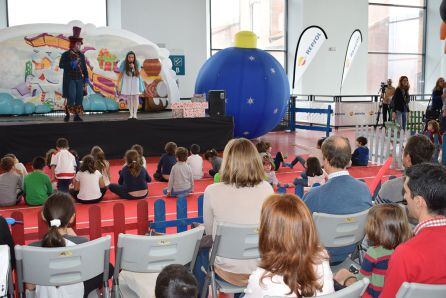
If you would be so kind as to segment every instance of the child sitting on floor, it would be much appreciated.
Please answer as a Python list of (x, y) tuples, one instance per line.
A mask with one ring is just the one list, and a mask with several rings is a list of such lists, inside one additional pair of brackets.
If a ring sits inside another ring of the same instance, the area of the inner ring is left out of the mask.
[(291, 185), (287, 183), (285, 184), (281, 184), (278, 180), (278, 179), (274, 170), (274, 162), (271, 158), (267, 153), (261, 153), (260, 156), (261, 156), (264, 169), (266, 175), (265, 180), (269, 182), (273, 187), (275, 190), (279, 187), (283, 187), (287, 188)]
[(200, 151), (200, 146), (196, 144), (192, 144), (190, 148), (191, 154), (187, 159), (187, 163), (191, 168), (194, 178), (195, 179), (202, 179), (203, 177), (203, 158), (199, 155)]
[(188, 151), (185, 147), (180, 147), (176, 149), (175, 156), (176, 154), (177, 162), (173, 167), (169, 178), (168, 187), (163, 190), (164, 194), (168, 196), (177, 197), (183, 195), (187, 195), (193, 191), (194, 185), (194, 180), (191, 168), (186, 162), (187, 161)]
[(354, 166), (366, 166), (368, 165), (369, 155), (369, 148), (365, 145), (367, 145), (367, 140), (365, 137), (361, 136), (356, 139), (356, 145), (357, 147), (352, 154), (351, 163)]
[(160, 159), (158, 163), (156, 172), (154, 174), (154, 179), (161, 182), (167, 182), (173, 166), (176, 162), (175, 153), (177, 147), (176, 143), (172, 142), (168, 142), (165, 146), (165, 151), (167, 152), (163, 154)]
[(91, 150), (91, 154), (94, 158), (95, 162), (95, 168), (102, 174), (105, 186), (107, 187), (110, 183), (110, 176), (111, 178), (110, 171), (110, 166), (109, 162), (105, 159), (105, 154), (101, 147), (97, 146), (94, 146)]
[(363, 259), (359, 273), (355, 275), (346, 269), (339, 270), (335, 275), (334, 280), (342, 287), (346, 287), (365, 277), (369, 278), (370, 283), (366, 291), (362, 297), (379, 297), (385, 282), (385, 275), (390, 258), (396, 247), (407, 240), (411, 237), (411, 232), (407, 217), (404, 209), (395, 204), (380, 204), (371, 208), (368, 214), (365, 229), (366, 237), (370, 245)]
[[(317, 141), (316, 148), (314, 149), (312, 149), (310, 155), (309, 153), (309, 157), (316, 157), (319, 161), (320, 164), (323, 168), (323, 157), (321, 148), (322, 146), (323, 141), (324, 143), (325, 138), (321, 138)], [(291, 168), (291, 169), (299, 162), (305, 169), (305, 162), (306, 160), (301, 156), (296, 156), (294, 160), (290, 163), (284, 163), (284, 166), (287, 166)]]
[(11, 153), (7, 154), (3, 157), (9, 157), (13, 158), (14, 162), (14, 168), (17, 173), (23, 177), (24, 177), (29, 174), (28, 173), (25, 166), (20, 162), (19, 161), (15, 155)]
[(322, 169), (321, 165), (317, 157), (310, 157), (305, 161), (305, 166), (306, 170), (301, 173), (301, 179), (295, 178), (294, 185), (301, 184), (306, 187), (312, 187), (316, 184), (322, 185), (326, 183), (328, 176), (324, 169)]
[(33, 172), (27, 175), (24, 179), (24, 187), (25, 201), (27, 205), (34, 206), (41, 205), (45, 202), (49, 195), (52, 195), (53, 189), (49, 176), (44, 173), (43, 169), (45, 166), (45, 159), (42, 157), (35, 157), (32, 164)]
[(216, 150), (214, 149), (209, 149), (211, 150), (207, 150), (204, 156), (206, 160), (210, 162), (212, 166), (212, 169), (209, 170), (209, 174), (213, 177), (219, 172), (221, 166), (222, 160), (222, 158), (218, 156), (218, 154)]
[(17, 173), (14, 167), (14, 158), (6, 156), (8, 157), (3, 157), (0, 161), (0, 167), (3, 173), (0, 176), (0, 206), (12, 206), (17, 204), (20, 202), (23, 191), (23, 177)]
[(104, 183), (103, 175), (96, 169), (94, 157), (91, 155), (87, 155), (83, 157), (80, 169), (77, 173), (74, 179), (74, 189), (70, 190), (71, 194), (75, 200), (81, 203), (90, 204), (97, 203), (101, 201), (107, 189)]
[(144, 150), (142, 146), (138, 144), (134, 144), (131, 148), (131, 150), (133, 150), (137, 151), (141, 158), (142, 165), (146, 170), (146, 160), (144, 156)]

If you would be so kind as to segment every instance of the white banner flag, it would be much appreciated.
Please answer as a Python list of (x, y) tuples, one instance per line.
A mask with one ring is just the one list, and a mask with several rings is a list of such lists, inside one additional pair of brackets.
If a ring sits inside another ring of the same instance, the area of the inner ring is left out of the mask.
[(346, 53), (344, 64), (342, 79), (341, 85), (341, 89), (347, 75), (351, 67), (353, 61), (355, 57), (362, 42), (362, 34), (360, 30), (356, 29), (352, 34), (349, 41)]
[(293, 89), (294, 89), (296, 82), (300, 79), (315, 56), (327, 38), (325, 31), (321, 28), (317, 26), (310, 26), (305, 29), (301, 34), (297, 44), (294, 62)]

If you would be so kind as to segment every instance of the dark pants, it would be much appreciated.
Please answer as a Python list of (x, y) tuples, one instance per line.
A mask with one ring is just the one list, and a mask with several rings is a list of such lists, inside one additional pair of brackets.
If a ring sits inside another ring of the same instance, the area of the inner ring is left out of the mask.
[(299, 156), (298, 156), (291, 162), (291, 166), (294, 167), (298, 162), (302, 164), (301, 165), (305, 168), (305, 163), (306, 161), (303, 157)]
[(85, 204), (90, 204), (99, 203), (103, 198), (103, 197), (107, 190), (107, 187), (105, 187), (100, 189), (101, 193), (101, 197), (97, 199), (91, 200), (83, 200), (78, 198), (77, 196), (79, 193), (79, 191), (77, 190), (72, 189), (71, 188), (70, 193), (77, 202)]
[(57, 179), (57, 187), (59, 191), (61, 191), (69, 193), (69, 187), (72, 182), (72, 179)]
[(154, 178), (156, 181), (163, 182), (167, 182), (169, 181), (162, 176), (164, 175), (158, 172), (155, 172), (154, 174)]
[(386, 123), (384, 122), (390, 121), (392, 120), (391, 113), (390, 105), (388, 104), (384, 104), (383, 102), (382, 106), (383, 122), (384, 125)]
[(219, 172), (212, 169), (210, 169), (209, 172), (209, 174), (213, 177)]
[[(97, 276), (84, 282), (84, 298), (87, 298), (90, 293), (95, 290), (99, 288), (102, 288), (103, 284), (103, 274), (101, 274)], [(109, 275), (108, 279), (112, 278), (114, 270), (114, 268), (110, 263), (109, 266)]]
[(148, 193), (146, 195), (138, 197), (135, 197), (129, 194), (127, 190), (124, 189), (122, 185), (116, 184), (110, 184), (109, 187), (110, 191), (114, 193), (120, 197), (121, 198), (131, 200), (142, 199), (146, 197), (147, 197)]
[(81, 106), (82, 104), (84, 95), (83, 90), (84, 84), (83, 80), (70, 80), (68, 88), (68, 92), (67, 105), (70, 106)]
[(278, 170), (283, 162), (284, 162), (284, 158), (282, 153), (280, 152), (281, 151), (277, 152), (275, 157), (274, 160), (274, 170), (277, 171), (278, 171)]

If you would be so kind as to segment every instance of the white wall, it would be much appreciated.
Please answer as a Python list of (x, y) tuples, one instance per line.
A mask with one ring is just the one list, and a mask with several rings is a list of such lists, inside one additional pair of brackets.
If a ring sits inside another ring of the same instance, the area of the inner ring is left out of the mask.
[(180, 94), (182, 98), (192, 96), (194, 92), (195, 82), (199, 69), (206, 60), (208, 47), (207, 42), (208, 37), (207, 18), (207, 0), (123, 0), (121, 4), (122, 12), (122, 28), (136, 33), (158, 44), (165, 44), (165, 47), (170, 50), (172, 54), (185, 54), (185, 76), (179, 76)]
[[(294, 58), (298, 37), (305, 28), (312, 25), (317, 25), (323, 28), (327, 34), (328, 39), (323, 45), (299, 82), (297, 93), (302, 94), (337, 95), (340, 91), (340, 86), (346, 50), (351, 33), (356, 29), (360, 29), (363, 36), (363, 42), (356, 56), (342, 89), (342, 94), (366, 94), (367, 86), (367, 52), (368, 10), (368, 0), (289, 0), (289, 51), (288, 56), (290, 81), (292, 81)], [(329, 51), (329, 48), (335, 48), (335, 51)]]
[(440, 41), (440, 26), (442, 22), (441, 18), (439, 14), (439, 8), (442, 0), (427, 0), (427, 15), (426, 38), (426, 51), (425, 86), (425, 93), (430, 94), (433, 88), (438, 77), (445, 75), (445, 70), (442, 71), (441, 66), (441, 59), (444, 55), (443, 53), (444, 45), (444, 41)]

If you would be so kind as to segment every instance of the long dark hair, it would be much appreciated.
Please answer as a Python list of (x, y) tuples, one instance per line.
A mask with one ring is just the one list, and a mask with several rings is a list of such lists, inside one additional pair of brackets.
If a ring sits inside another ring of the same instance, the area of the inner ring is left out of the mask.
[(87, 171), (92, 174), (95, 173), (96, 170), (94, 157), (92, 155), (88, 154), (82, 158), (81, 166), (80, 167), (80, 171), (83, 172)]
[[(58, 229), (66, 227), (69, 225), (71, 219), (75, 213), (75, 208), (74, 201), (68, 193), (62, 192), (57, 191), (50, 196), (46, 201), (43, 206), (42, 215), (49, 227), (47, 234), (43, 238), (42, 243), (42, 247), (65, 247), (66, 243), (64, 237), (59, 233)], [(56, 220), (60, 221), (60, 226), (57, 221), (53, 222)]]
[(306, 173), (308, 177), (312, 177), (319, 176), (323, 174), (323, 171), (320, 164), (319, 160), (315, 157), (309, 157), (306, 162), (307, 166), (307, 168)]
[(126, 163), (132, 176), (136, 177), (140, 174), (142, 167), (141, 162), (141, 158), (139, 154), (136, 150), (128, 150), (125, 155), (125, 157)]
[(125, 71), (128, 76), (130, 76), (132, 75), (132, 71), (130, 65), (128, 61), (128, 57), (131, 55), (135, 56), (134, 57), (134, 71), (133, 75), (137, 77), (138, 76), (140, 75), (139, 70), (137, 66), (138, 64), (137, 62), (135, 53), (133, 51), (129, 51), (126, 55), (125, 60)]

